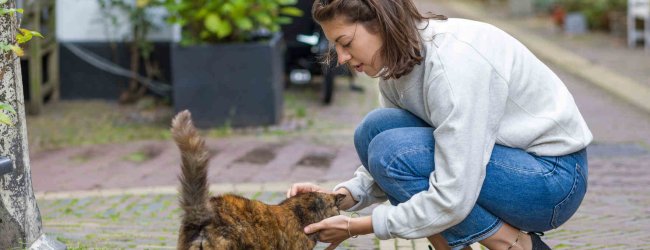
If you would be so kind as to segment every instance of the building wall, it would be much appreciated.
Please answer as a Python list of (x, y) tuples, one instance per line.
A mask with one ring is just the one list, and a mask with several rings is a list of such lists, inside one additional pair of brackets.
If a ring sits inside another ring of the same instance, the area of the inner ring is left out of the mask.
[[(125, 14), (118, 10), (114, 12), (118, 16), (117, 25), (113, 25), (110, 20), (101, 11), (97, 0), (57, 0), (56, 6), (57, 22), (57, 36), (59, 41), (64, 42), (120, 42), (129, 41), (130, 25), (128, 18)], [(178, 29), (166, 23), (164, 19), (166, 11), (161, 7), (150, 10), (151, 15), (155, 17), (154, 19), (159, 20), (157, 24), (159, 30), (151, 30), (150, 39), (157, 42), (176, 41), (175, 38), (180, 36)], [(136, 0), (129, 0), (134, 3)]]
[[(128, 88), (129, 78), (112, 74), (101, 68), (97, 68), (69, 50), (65, 45), (70, 44), (79, 47), (90, 53), (110, 61), (120, 68), (130, 70), (130, 52), (128, 42), (131, 42), (130, 33), (131, 26), (126, 14), (119, 10), (114, 10), (118, 17), (115, 26), (111, 21), (101, 10), (97, 0), (56, 0), (57, 30), (56, 35), (60, 45), (60, 93), (62, 99), (117, 99), (122, 91)], [(151, 56), (159, 64), (164, 79), (156, 79), (167, 83), (170, 78), (169, 59), (169, 46), (180, 37), (179, 29), (165, 22), (164, 17), (166, 11), (162, 8), (152, 9), (151, 14), (157, 17), (159, 29), (150, 31), (149, 41), (154, 42), (154, 49)], [(142, 65), (139, 74), (146, 75)], [(136, 0), (129, 0), (134, 4)]]

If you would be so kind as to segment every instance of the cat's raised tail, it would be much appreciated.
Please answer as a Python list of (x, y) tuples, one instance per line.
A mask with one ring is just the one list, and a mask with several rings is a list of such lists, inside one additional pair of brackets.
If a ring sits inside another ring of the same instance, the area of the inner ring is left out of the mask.
[(209, 213), (207, 205), (207, 201), (209, 194), (207, 180), (208, 152), (206, 148), (204, 139), (199, 135), (197, 130), (194, 126), (191, 118), (191, 114), (187, 109), (178, 113), (172, 121), (172, 125), (171, 129), (172, 135), (181, 153), (181, 172), (179, 179), (181, 184), (180, 189), (180, 205), (184, 212), (183, 219), (187, 223), (199, 226), (205, 224), (209, 219)]

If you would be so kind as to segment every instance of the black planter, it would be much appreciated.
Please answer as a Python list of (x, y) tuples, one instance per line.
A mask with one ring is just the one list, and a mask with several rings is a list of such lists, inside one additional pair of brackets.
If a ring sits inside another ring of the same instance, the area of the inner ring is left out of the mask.
[[(112, 74), (102, 69), (96, 68), (74, 54), (67, 48), (60, 43), (60, 99), (95, 99), (118, 100), (121, 93), (128, 88), (129, 78)], [(78, 46), (87, 51), (116, 64), (120, 67), (126, 70), (130, 70), (130, 52), (129, 45), (125, 43), (116, 43), (114, 48), (110, 42), (75, 42), (71, 44)], [(154, 61), (158, 63), (164, 79), (158, 81), (167, 82), (170, 78), (170, 67), (169, 63), (170, 57), (169, 53), (170, 49), (170, 44), (166, 42), (156, 42), (151, 56)], [(26, 71), (23, 74), (23, 84), (29, 83)], [(140, 75), (146, 76), (143, 64), (140, 65)]]
[(281, 119), (283, 107), (283, 85), (284, 63), (283, 59), (284, 47), (280, 34), (276, 34), (271, 40), (263, 42), (256, 42), (237, 44), (202, 45), (183, 47), (178, 45), (172, 46), (171, 58), (173, 87), (173, 99), (175, 111), (179, 111), (187, 109), (192, 112), (194, 124), (202, 128), (221, 126), (227, 124), (235, 127), (267, 125), (278, 123)]

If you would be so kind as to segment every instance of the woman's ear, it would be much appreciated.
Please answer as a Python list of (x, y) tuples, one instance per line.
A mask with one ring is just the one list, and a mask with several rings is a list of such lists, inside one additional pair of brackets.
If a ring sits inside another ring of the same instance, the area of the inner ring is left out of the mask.
[(335, 204), (338, 208), (342, 202), (347, 196), (348, 195), (342, 194), (336, 194), (335, 200)]

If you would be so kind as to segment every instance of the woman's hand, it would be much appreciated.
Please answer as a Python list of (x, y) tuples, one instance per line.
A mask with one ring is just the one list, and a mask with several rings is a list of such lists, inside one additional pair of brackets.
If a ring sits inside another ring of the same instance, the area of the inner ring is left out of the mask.
[(331, 244), (325, 249), (327, 250), (334, 249), (342, 242), (350, 237), (348, 230), (348, 223), (349, 217), (342, 215), (332, 217), (328, 218), (316, 223), (307, 226), (304, 230), (306, 234), (312, 234), (318, 232), (319, 234), (319, 241)]
[(354, 235), (369, 234), (373, 232), (372, 227), (371, 217), (369, 216), (358, 218), (352, 218), (342, 215), (331, 217), (316, 223), (308, 225), (304, 230), (306, 234), (312, 234), (318, 232), (319, 234), (319, 241), (331, 244), (325, 250), (335, 249), (340, 243)]
[(346, 210), (354, 206), (358, 202), (353, 199), (351, 194), (348, 189), (344, 188), (339, 188), (334, 193), (317, 185), (310, 183), (294, 183), (288, 190), (286, 194), (287, 198), (292, 197), (300, 193), (314, 192), (318, 192), (332, 194), (344, 194), (345, 198), (341, 202), (339, 205), (339, 209)]
[(327, 193), (333, 193), (328, 190), (324, 189), (317, 185), (310, 183), (294, 183), (288, 190), (286, 194), (287, 198), (293, 197), (294, 196), (300, 193), (316, 192)]

